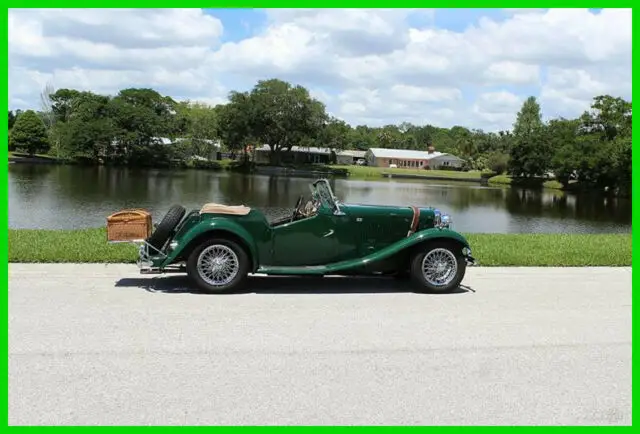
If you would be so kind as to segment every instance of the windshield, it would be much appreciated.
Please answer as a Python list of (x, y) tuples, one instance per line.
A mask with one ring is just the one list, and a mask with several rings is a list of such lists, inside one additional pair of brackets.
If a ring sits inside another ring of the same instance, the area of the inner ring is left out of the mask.
[(339, 211), (337, 204), (337, 200), (334, 195), (332, 191), (328, 181), (325, 179), (320, 179), (312, 184), (312, 189), (325, 206), (332, 210)]

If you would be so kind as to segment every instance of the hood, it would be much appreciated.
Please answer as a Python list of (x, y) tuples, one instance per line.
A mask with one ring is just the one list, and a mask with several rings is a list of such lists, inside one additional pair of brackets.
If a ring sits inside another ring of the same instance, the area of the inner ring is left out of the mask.
[[(411, 222), (413, 215), (413, 208), (409, 205), (402, 206), (392, 205), (349, 204), (341, 204), (341, 208), (351, 217), (373, 218), (382, 219), (380, 218), (401, 219)], [(422, 206), (417, 206), (420, 211), (420, 216), (418, 230), (421, 230), (433, 227), (440, 222), (440, 211), (432, 207)]]

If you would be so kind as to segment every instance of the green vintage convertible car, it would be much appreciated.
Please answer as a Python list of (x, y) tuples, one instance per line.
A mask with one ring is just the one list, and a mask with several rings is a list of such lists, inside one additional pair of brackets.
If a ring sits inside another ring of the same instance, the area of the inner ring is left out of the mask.
[(185, 208), (179, 205), (173, 206), (151, 234), (140, 246), (138, 265), (143, 273), (186, 272), (201, 290), (212, 292), (226, 292), (238, 289), (246, 280), (247, 274), (258, 273), (272, 275), (369, 275), (394, 276), (412, 281), (418, 290), (433, 292), (446, 292), (458, 288), (465, 274), (467, 264), (475, 264), (469, 244), (463, 236), (450, 228), (451, 217), (431, 207), (347, 204), (337, 200), (327, 179), (319, 179), (311, 184), (311, 197), (307, 202), (302, 194), (290, 215), (270, 222), (261, 211), (242, 205), (232, 206), (209, 203), (187, 214)]

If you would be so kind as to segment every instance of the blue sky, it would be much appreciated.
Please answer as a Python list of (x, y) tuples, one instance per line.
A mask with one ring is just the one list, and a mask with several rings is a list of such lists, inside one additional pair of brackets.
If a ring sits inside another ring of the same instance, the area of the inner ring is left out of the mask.
[(509, 129), (523, 100), (531, 94), (539, 98), (545, 117), (576, 116), (588, 108), (592, 97), (604, 93), (631, 98), (631, 10), (577, 10), (431, 9), (347, 10), (287, 9), (267, 10), (222, 9), (54, 10), (23, 9), (9, 11), (9, 108), (38, 108), (39, 93), (47, 83), (57, 88), (74, 87), (112, 95), (124, 87), (151, 87), (177, 99), (198, 100), (212, 104), (224, 103), (230, 90), (247, 90), (260, 79), (279, 78), (306, 86), (314, 96), (325, 103), (329, 112), (353, 124), (381, 125), (406, 121), (444, 126), (461, 125), (489, 130)]
[(252, 9), (203, 9), (206, 14), (216, 17), (221, 20), (224, 26), (224, 32), (221, 39), (222, 42), (236, 42), (252, 36), (260, 31), (265, 25), (267, 21), (267, 16), (262, 10)]

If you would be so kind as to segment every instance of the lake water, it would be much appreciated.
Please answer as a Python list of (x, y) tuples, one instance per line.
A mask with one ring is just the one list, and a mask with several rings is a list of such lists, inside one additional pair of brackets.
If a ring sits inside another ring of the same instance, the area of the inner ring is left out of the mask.
[[(204, 202), (220, 202), (228, 204), (243, 204), (262, 209), (268, 216), (281, 216), (290, 212), (300, 194), (310, 195), (308, 185), (313, 179), (188, 170), (175, 171), (116, 168), (10, 164), (8, 185), (9, 201), (9, 228), (69, 229), (105, 226), (107, 215), (123, 208), (140, 207), (150, 209), (157, 223), (172, 204), (181, 204), (188, 209), (199, 208)], [(631, 202), (627, 199), (615, 199), (586, 195), (573, 195), (551, 190), (535, 191), (512, 188), (496, 188), (467, 183), (386, 179), (373, 181), (337, 179), (331, 182), (336, 195), (345, 202), (360, 203), (434, 206), (452, 215), (455, 229), (464, 232), (522, 233), (534, 232), (577, 233), (631, 232)]]

